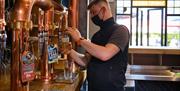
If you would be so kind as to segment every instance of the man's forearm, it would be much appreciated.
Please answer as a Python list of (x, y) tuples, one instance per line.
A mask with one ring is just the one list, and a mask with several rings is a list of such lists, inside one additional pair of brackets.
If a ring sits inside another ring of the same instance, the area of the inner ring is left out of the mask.
[(75, 61), (76, 63), (82, 66), (86, 66), (88, 62), (88, 60), (85, 55), (79, 53), (73, 50), (72, 49), (70, 54), (71, 56)]
[(101, 55), (103, 55), (103, 53), (106, 53), (104, 52), (102, 53), (102, 49), (103, 51), (106, 49), (104, 47), (94, 44), (87, 40), (83, 40), (81, 41), (81, 45), (85, 50), (86, 48), (86, 52), (87, 50), (91, 55), (96, 57), (99, 58), (100, 58)]

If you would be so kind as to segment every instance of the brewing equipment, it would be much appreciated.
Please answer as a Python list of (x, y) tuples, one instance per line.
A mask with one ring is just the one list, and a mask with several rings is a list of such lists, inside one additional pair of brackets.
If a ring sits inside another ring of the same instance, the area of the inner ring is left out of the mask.
[[(70, 40), (70, 37), (65, 33), (68, 26), (76, 27), (76, 23), (77, 19), (75, 19), (74, 14), (76, 13), (74, 4), (71, 3), (68, 10), (65, 10), (63, 6), (56, 1), (54, 0), (15, 0), (14, 6), (11, 12), (9, 17), (11, 16), (10, 22), (8, 22), (12, 29), (12, 49), (11, 72), (11, 78), (10, 82), (11, 86), (10, 87), (11, 91), (28, 91), (29, 89), (29, 84), (34, 80), (37, 75), (39, 75), (39, 77), (42, 82), (50, 84), (49, 81), (53, 80), (54, 74), (54, 65), (59, 59), (68, 62), (66, 63), (74, 65), (74, 64), (68, 56), (67, 50), (70, 50), (72, 47)], [(6, 47), (6, 43), (7, 35), (5, 29), (5, 8), (4, 10), (5, 4), (5, 0), (0, 0), (0, 56), (0, 64), (4, 65), (0, 67), (6, 67), (3, 62), (2, 59), (4, 59), (4, 50)], [(38, 21), (37, 28), (38, 28), (38, 32), (37, 36), (31, 37), (30, 33), (34, 26), (36, 26), (31, 20), (36, 20)], [(54, 25), (55, 20), (55, 16), (54, 18), (55, 11), (57, 11), (61, 12), (59, 19), (59, 25)], [(38, 7), (38, 12), (36, 12), (38, 16), (34, 17), (35, 16), (30, 14), (34, 6)], [(40, 69), (41, 70), (35, 70), (36, 65), (36, 61), (39, 61)], [(55, 29), (59, 30), (56, 36), (54, 33), (53, 33)], [(38, 48), (34, 48), (34, 43), (38, 43)], [(58, 41), (57, 44), (53, 42), (55, 37)], [(35, 49), (38, 49), (37, 53)], [(67, 66), (70, 68), (73, 66), (69, 67), (69, 65)], [(36, 71), (40, 71), (41, 72), (36, 72)], [(38, 54), (38, 56), (36, 55), (35, 54)], [(73, 70), (70, 71), (73, 72)]]

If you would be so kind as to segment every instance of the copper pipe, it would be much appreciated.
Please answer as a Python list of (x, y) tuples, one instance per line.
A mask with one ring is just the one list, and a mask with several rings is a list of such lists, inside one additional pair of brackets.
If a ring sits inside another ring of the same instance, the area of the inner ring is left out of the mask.
[(76, 28), (78, 25), (78, 6), (77, 8), (79, 0), (70, 0), (69, 13), (68, 11), (69, 16), (68, 14), (69, 17), (68, 22), (69, 22), (69, 26), (74, 27)]
[(5, 19), (5, 11), (4, 13), (5, 7), (5, 0), (0, 0), (0, 19)]
[(19, 39), (19, 35), (20, 29), (14, 29), (12, 36), (13, 36), (12, 39), (13, 39), (12, 42), (12, 55), (13, 53), (11, 64), (11, 91), (19, 91), (20, 89), (20, 82), (19, 78), (20, 74), (19, 76), (20, 73), (19, 72), (19, 67), (20, 61), (19, 63), (20, 57), (20, 52), (19, 43), (20, 43)]
[[(78, 6), (79, 0), (70, 0), (70, 2), (68, 12), (68, 26), (75, 28), (79, 27), (78, 26), (78, 16), (79, 10), (78, 12), (79, 9), (78, 8), (79, 4)], [(75, 47), (76, 49), (75, 42), (72, 41), (72, 45), (74, 49)]]
[(0, 0), (0, 31), (6, 30), (5, 29), (5, 0)]

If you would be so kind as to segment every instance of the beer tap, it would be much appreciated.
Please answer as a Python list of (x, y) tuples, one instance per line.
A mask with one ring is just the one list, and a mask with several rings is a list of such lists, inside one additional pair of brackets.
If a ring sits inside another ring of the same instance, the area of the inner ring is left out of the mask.
[(38, 52), (39, 56), (39, 58), (40, 60), (42, 55), (43, 51), (42, 53), (43, 49), (42, 50), (43, 47), (44, 39), (43, 35), (44, 37), (44, 10), (43, 12), (40, 8), (39, 10), (38, 17), (38, 32), (39, 44), (38, 42), (39, 48)]
[[(58, 32), (59, 36), (58, 42), (59, 46), (59, 50), (60, 60), (62, 60), (64, 64), (64, 80), (70, 82), (70, 84), (73, 80), (74, 67), (75, 67), (74, 63), (70, 57), (69, 55), (68, 57), (68, 51), (72, 49), (72, 43), (70, 41), (70, 37), (66, 32), (66, 30), (68, 26), (68, 13), (69, 12), (65, 11), (61, 13), (61, 15), (59, 23), (59, 28)], [(60, 77), (56, 79), (62, 78)], [(57, 81), (59, 81), (58, 79)]]
[(44, 81), (49, 81), (53, 76), (52, 77), (53, 73), (53, 63), (58, 61), (58, 54), (57, 45), (53, 44), (52, 39), (52, 38), (56, 36), (54, 34), (53, 36), (54, 25), (53, 20), (54, 22), (54, 8), (49, 9), (51, 10), (45, 11), (40, 10), (39, 17), (39, 46), (40, 51), (39, 49), (39, 51), (41, 67), (41, 76)]
[(66, 50), (71, 43), (70, 40), (69, 35), (66, 34), (65, 31), (66, 33), (66, 29), (68, 26), (68, 19), (67, 21), (68, 16), (68, 12), (66, 11), (65, 10), (62, 14), (62, 17), (60, 17), (61, 19), (59, 22), (59, 30), (58, 31), (59, 37), (58, 41), (59, 47), (60, 60), (67, 60), (67, 55), (64, 50)]
[(39, 8), (38, 23), (38, 29), (39, 35), (38, 33), (39, 40), (39, 44), (38, 42), (39, 46), (39, 58), (41, 69), (40, 67), (41, 75), (41, 79), (45, 81), (49, 81), (51, 78), (50, 79), (50, 74), (48, 62), (48, 42), (49, 38), (48, 35), (48, 31), (47, 27), (49, 27), (45, 25), (45, 11), (44, 11), (40, 9)]

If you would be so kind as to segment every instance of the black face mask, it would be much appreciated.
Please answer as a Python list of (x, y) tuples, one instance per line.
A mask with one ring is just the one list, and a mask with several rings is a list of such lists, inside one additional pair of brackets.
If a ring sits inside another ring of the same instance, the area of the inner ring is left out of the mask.
[(101, 26), (103, 22), (103, 20), (99, 18), (98, 14), (93, 17), (91, 19), (94, 24), (98, 26)]

